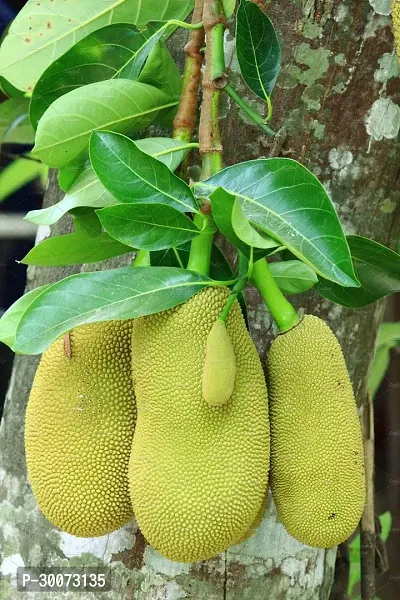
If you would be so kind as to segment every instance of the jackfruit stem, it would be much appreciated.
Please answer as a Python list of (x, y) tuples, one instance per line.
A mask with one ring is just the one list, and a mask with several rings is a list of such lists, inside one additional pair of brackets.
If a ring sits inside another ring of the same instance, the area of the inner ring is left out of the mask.
[(285, 331), (296, 325), (300, 320), (294, 308), (282, 293), (277, 284), (270, 271), (267, 261), (263, 258), (253, 265), (252, 276), (252, 280), (258, 288), (274, 320), (280, 331)]
[(218, 319), (225, 322), (229, 314), (230, 310), (238, 296), (242, 292), (246, 285), (247, 281), (247, 277), (242, 277), (244, 278), (239, 279), (233, 288), (232, 292), (227, 301)]
[(151, 264), (150, 255), (150, 251), (142, 249), (138, 251), (134, 260), (133, 267), (150, 266)]

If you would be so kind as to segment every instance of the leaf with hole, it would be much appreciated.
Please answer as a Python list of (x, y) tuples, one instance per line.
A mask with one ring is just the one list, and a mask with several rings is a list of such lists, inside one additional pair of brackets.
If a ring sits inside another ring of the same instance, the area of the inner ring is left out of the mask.
[(141, 249), (152, 250), (160, 250), (171, 247), (179, 246), (197, 236), (200, 232), (196, 225), (186, 215), (167, 205), (134, 203), (135, 204), (120, 204), (116, 206), (108, 207), (96, 211), (104, 228), (112, 238), (126, 245)]
[(347, 242), (339, 220), (332, 203), (323, 186), (311, 172), (298, 162), (287, 158), (272, 158), (255, 160), (228, 167), (205, 181), (194, 185), (198, 196), (210, 196), (219, 186), (240, 200), (241, 206), (248, 220), (260, 230), (270, 235), (289, 250), (298, 258), (310, 266), (321, 276), (346, 286), (358, 286)]
[(75, 0), (54, 0), (50, 2), (29, 0), (12, 23), (0, 51), (0, 74), (20, 90), (32, 90), (37, 81), (46, 68), (74, 45), (90, 33), (112, 23), (122, 23), (135, 24), (140, 30), (150, 21), (158, 20), (183, 19), (189, 14), (193, 7), (193, 0), (159, 0), (153, 2), (138, 0), (108, 0), (104, 3), (97, 0), (86, 0), (79, 2)]
[(312, 288), (317, 283), (318, 279), (316, 274), (309, 266), (298, 260), (291, 260), (293, 261), (275, 262), (269, 264), (270, 271), (279, 287), (284, 294), (295, 294), (304, 292)]
[(181, 212), (198, 212), (192, 192), (186, 183), (175, 175), (161, 162), (140, 150), (134, 142), (125, 136), (107, 131), (97, 131), (92, 134), (90, 144), (90, 159), (94, 170), (102, 184), (122, 203), (131, 203), (135, 202), (159, 204), (164, 203)]
[(35, 133), (29, 121), (28, 113), (29, 107), (29, 99), (24, 97), (17, 97), (8, 99), (0, 103), (0, 144), (8, 143), (15, 144), (30, 145), (34, 143)]
[(160, 312), (184, 302), (203, 288), (212, 284), (212, 280), (206, 276), (179, 268), (165, 267), (130, 267), (73, 275), (54, 284), (36, 299), (32, 302), (20, 321), (17, 331), (15, 349), (26, 354), (37, 354), (44, 351), (57, 337), (82, 324), (119, 319), (129, 319)]
[(126, 79), (104, 81), (84, 86), (74, 90), (57, 99), (47, 110), (38, 124), (35, 146), (33, 152), (46, 164), (52, 167), (61, 167), (71, 162), (84, 161), (87, 156), (89, 139), (93, 130), (100, 129), (122, 132), (135, 132), (147, 127), (164, 109), (173, 107), (177, 102), (152, 86)]
[[(118, 204), (118, 200), (104, 187), (91, 167), (90, 163), (87, 163), (75, 181), (68, 190), (67, 194), (60, 202), (47, 208), (31, 211), (27, 214), (25, 218), (30, 221), (39, 225), (50, 225), (56, 222), (69, 211), (75, 208), (84, 206), (88, 207), (97, 208)], [(183, 150), (179, 150), (182, 146), (182, 142), (168, 138), (147, 138), (133, 142), (142, 150), (155, 157), (172, 171), (176, 169), (187, 154), (187, 149)]]
[(400, 291), (400, 255), (386, 247), (372, 240), (355, 235), (351, 235), (347, 237), (357, 276), (361, 284), (360, 288), (345, 288), (332, 282), (321, 279), (314, 289), (324, 297), (336, 303), (349, 308), (360, 308), (376, 301), (386, 296)]
[(264, 100), (271, 95), (273, 89), (280, 70), (281, 56), (281, 51), (274, 27), (268, 17), (256, 3), (248, 0), (241, 0), (237, 13), (236, 30), (236, 44), (237, 56), (242, 76), (249, 88), (258, 96)]
[(56, 99), (77, 88), (90, 84), (110, 79), (121, 78), (137, 80), (142, 67), (155, 44), (166, 33), (166, 25), (162, 22), (151, 23), (141, 31), (134, 25), (120, 23), (109, 25), (91, 33), (76, 44), (46, 69), (35, 86), (31, 100), (29, 114), (32, 125), (36, 128), (40, 119), (48, 108)]

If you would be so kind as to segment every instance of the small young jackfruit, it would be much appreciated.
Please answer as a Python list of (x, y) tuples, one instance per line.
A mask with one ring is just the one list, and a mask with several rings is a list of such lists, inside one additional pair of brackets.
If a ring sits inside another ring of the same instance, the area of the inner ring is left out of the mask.
[(342, 351), (338, 341), (328, 326), (319, 317), (306, 315), (295, 327), (277, 337), (273, 343), (268, 355), (268, 380), (270, 404), (271, 439), (271, 488), (281, 522), (292, 536), (304, 544), (322, 548), (334, 546), (346, 540), (356, 528), (363, 512), (365, 497), (364, 455), (360, 425), (352, 388)]
[(74, 329), (69, 335), (69, 343), (66, 348), (64, 338), (58, 338), (42, 356), (34, 381), (27, 408), (25, 426), (25, 444), (28, 475), (38, 507), (52, 523), (62, 530), (79, 537), (97, 537), (117, 529), (133, 517), (128, 486), (128, 466), (136, 416), (136, 412), (131, 375), (131, 321), (112, 321), (87, 325)]
[(226, 324), (236, 358), (236, 375), (233, 393), (228, 402), (220, 407), (210, 407), (203, 399), (202, 378), (207, 338), (229, 295), (227, 288), (206, 288), (182, 305), (161, 313), (136, 319), (133, 326), (133, 372), (138, 411), (138, 419), (133, 442), (129, 471), (133, 509), (144, 536), (160, 553), (174, 561), (191, 562), (213, 557), (245, 536), (258, 517), (265, 499), (269, 466), (269, 435), (267, 391), (260, 360), (245, 325), (239, 304), (235, 302), (231, 309)]
[(233, 392), (235, 382), (236, 370), (236, 366), (235, 355), (233, 345), (224, 321), (218, 319), (213, 325), (207, 338), (205, 359), (203, 372), (202, 389), (204, 398), (210, 406), (221, 406), (227, 403)]

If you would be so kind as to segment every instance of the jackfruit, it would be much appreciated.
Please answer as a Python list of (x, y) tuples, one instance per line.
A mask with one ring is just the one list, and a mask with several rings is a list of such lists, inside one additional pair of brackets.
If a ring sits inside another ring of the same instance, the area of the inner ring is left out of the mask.
[(233, 345), (224, 321), (218, 319), (213, 325), (206, 341), (206, 349), (202, 383), (202, 389), (204, 398), (210, 406), (222, 406), (228, 401), (233, 392), (235, 382), (236, 370), (236, 366), (235, 355)]
[(62, 530), (79, 537), (97, 537), (117, 529), (133, 517), (128, 484), (128, 466), (136, 416), (136, 411), (131, 374), (131, 321), (112, 321), (81, 326), (75, 329), (69, 335), (69, 349), (62, 338), (57, 339), (42, 356), (34, 381), (27, 408), (25, 426), (25, 444), (28, 475), (37, 504), (49, 521)]
[(357, 526), (362, 515), (365, 499), (364, 457), (360, 424), (352, 388), (345, 362), (339, 342), (328, 326), (316, 316), (306, 315), (295, 327), (277, 337), (270, 348), (267, 368), (270, 405), (271, 439), (271, 489), (277, 508), (279, 519), (290, 534), (304, 544), (324, 548), (333, 546), (346, 540)]
[(392, 0), (391, 5), (392, 3), (392, 14), (394, 34), (397, 51), (397, 55), (400, 64), (400, 0)]
[(253, 525), (265, 500), (269, 466), (269, 428), (266, 384), (258, 354), (247, 331), (238, 301), (232, 307), (226, 323), (236, 358), (236, 376), (233, 394), (223, 407), (210, 407), (204, 400), (202, 393), (202, 376), (207, 338), (230, 293), (226, 288), (206, 288), (182, 305), (158, 314), (139, 318), (134, 321), (132, 338), (133, 373), (138, 415), (129, 469), (131, 498), (136, 518), (146, 540), (168, 559), (183, 562), (192, 562), (215, 556), (245, 535)]

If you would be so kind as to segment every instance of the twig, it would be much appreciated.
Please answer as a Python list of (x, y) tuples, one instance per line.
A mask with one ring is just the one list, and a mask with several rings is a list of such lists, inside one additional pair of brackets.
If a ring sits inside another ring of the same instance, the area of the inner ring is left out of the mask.
[(364, 448), (366, 483), (366, 501), (360, 527), (361, 553), (361, 594), (362, 600), (374, 600), (375, 596), (375, 531), (374, 508), (374, 423), (373, 402), (369, 394), (368, 401), (363, 416)]

